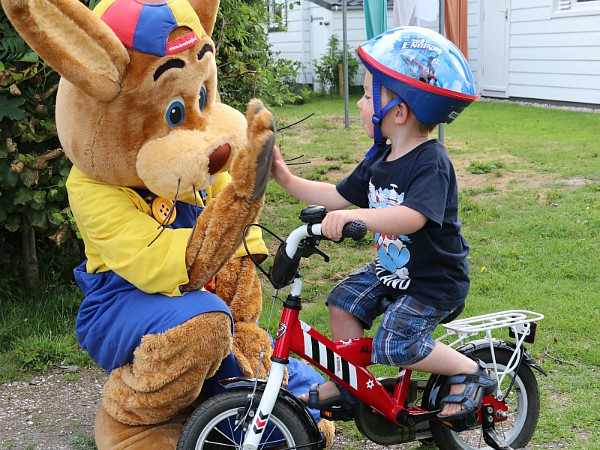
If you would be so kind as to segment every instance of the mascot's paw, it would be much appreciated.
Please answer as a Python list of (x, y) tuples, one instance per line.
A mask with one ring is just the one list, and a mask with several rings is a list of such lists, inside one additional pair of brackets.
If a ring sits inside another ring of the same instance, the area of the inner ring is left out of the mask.
[(135, 426), (131, 426), (120, 423), (109, 416), (101, 403), (97, 414), (94, 429), (95, 440), (98, 450), (175, 450), (177, 445), (179, 435), (185, 419), (183, 415), (166, 422), (155, 425)]
[(263, 379), (267, 377), (267, 372), (270, 370), (271, 362), (270, 358), (272, 354), (271, 341), (269, 336), (266, 332), (255, 325), (250, 323), (235, 323), (233, 351), (239, 366), (245, 376), (254, 377), (257, 372), (261, 351), (264, 352), (258, 377)]
[(248, 140), (245, 148), (241, 149), (237, 157), (232, 164), (231, 171), (232, 181), (237, 195), (255, 201), (261, 199), (265, 192), (270, 173), (274, 140), (274, 124), (272, 115), (259, 100), (255, 99), (249, 103), (246, 115), (248, 126)]

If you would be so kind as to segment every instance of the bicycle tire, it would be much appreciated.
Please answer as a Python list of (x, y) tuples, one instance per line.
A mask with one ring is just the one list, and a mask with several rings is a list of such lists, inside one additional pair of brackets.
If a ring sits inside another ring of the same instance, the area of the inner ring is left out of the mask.
[[(235, 390), (225, 392), (210, 398), (199, 406), (188, 419), (182, 429), (176, 450), (198, 450), (241, 449), (245, 433), (241, 430), (234, 430), (236, 421), (248, 402), (248, 391)], [(303, 449), (317, 449), (318, 445), (311, 445), (310, 434), (302, 420), (298, 415), (284, 400), (278, 399), (275, 405), (259, 448), (264, 449), (297, 447)], [(253, 405), (258, 406), (262, 396), (262, 392), (257, 392)]]
[[(514, 372), (507, 375), (502, 384), (501, 388), (506, 389), (514, 377), (514, 383), (509, 396), (509, 403), (508, 420), (495, 423), (496, 432), (501, 435), (512, 448), (523, 448), (529, 443), (536, 429), (540, 410), (540, 398), (537, 380), (531, 368), (522, 363), (515, 376)], [(431, 421), (431, 428), (432, 436), (440, 450), (466, 450), (491, 449), (484, 442), (480, 426), (461, 432), (456, 432), (439, 422)], [(511, 352), (505, 349), (495, 348), (495, 355), (499, 370), (503, 370), (509, 362)], [(489, 349), (481, 349), (473, 352), (473, 356), (482, 360), (491, 368), (492, 357)], [(438, 397), (436, 407), (439, 407), (442, 398), (446, 395), (448, 390), (444, 389)]]

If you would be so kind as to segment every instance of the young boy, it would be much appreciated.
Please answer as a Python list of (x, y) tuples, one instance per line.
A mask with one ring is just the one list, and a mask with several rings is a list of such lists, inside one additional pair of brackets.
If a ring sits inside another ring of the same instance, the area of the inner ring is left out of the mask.
[[(329, 212), (322, 223), (322, 234), (333, 240), (340, 240), (344, 224), (360, 219), (375, 236), (378, 258), (339, 283), (328, 296), (327, 303), (330, 315), (332, 340), (344, 340), (362, 337), (377, 316), (383, 313), (382, 321), (373, 340), (372, 362), (403, 367), (413, 370), (449, 376), (450, 395), (443, 399), (440, 417), (451, 420), (473, 413), (480, 407), (482, 396), (493, 391), (495, 384), (482, 364), (431, 338), (431, 334), (441, 321), (464, 303), (469, 287), (467, 256), (469, 248), (461, 233), (455, 172), (443, 144), (428, 136), (439, 122), (450, 122), (469, 104), (478, 98), (468, 64), (458, 49), (439, 34), (417, 27), (403, 27), (387, 32), (361, 45), (358, 52), (367, 69), (364, 80), (364, 95), (357, 104), (366, 134), (375, 140), (375, 144), (351, 175), (336, 185), (303, 179), (292, 175), (276, 147), (272, 169), (272, 178), (289, 193), (303, 202), (325, 206)], [(314, 386), (302, 399), (313, 409), (327, 409), (342, 402), (343, 388), (330, 381), (321, 386)], [(383, 311), (382, 300), (390, 297), (394, 302)], [(347, 209), (352, 204), (359, 208)]]

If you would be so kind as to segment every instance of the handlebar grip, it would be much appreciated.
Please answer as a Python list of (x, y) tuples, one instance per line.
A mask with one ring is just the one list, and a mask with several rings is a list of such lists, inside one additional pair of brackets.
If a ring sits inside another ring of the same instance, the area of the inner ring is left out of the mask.
[(344, 225), (342, 233), (342, 238), (351, 238), (356, 241), (363, 239), (367, 232), (367, 229), (365, 223), (361, 221), (353, 221)]

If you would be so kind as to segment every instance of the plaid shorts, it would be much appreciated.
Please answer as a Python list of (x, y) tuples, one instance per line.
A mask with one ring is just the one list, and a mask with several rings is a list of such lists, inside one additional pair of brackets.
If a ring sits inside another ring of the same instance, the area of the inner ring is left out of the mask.
[[(376, 317), (383, 314), (382, 321), (374, 336), (372, 348), (372, 363), (403, 367), (419, 362), (432, 352), (435, 342), (431, 336), (436, 327), (451, 311), (427, 305), (408, 295), (402, 294), (392, 297), (389, 289), (380, 282), (375, 273), (375, 262), (371, 262), (336, 285), (327, 298), (327, 304), (351, 313), (361, 321), (366, 329), (370, 329)], [(392, 303), (383, 303), (386, 298), (391, 299)]]

